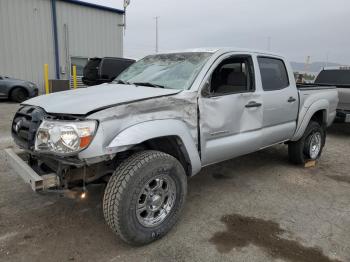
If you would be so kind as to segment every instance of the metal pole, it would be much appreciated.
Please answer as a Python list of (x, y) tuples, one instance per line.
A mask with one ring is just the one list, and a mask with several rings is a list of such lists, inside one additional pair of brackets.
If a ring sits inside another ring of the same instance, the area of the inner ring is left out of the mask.
[(76, 65), (73, 65), (73, 88), (76, 89), (77, 87), (77, 74)]
[(126, 7), (124, 4), (124, 28), (123, 26), (124, 35), (125, 37), (126, 31)]
[(160, 17), (156, 16), (155, 18), (156, 22), (156, 46), (155, 50), (157, 54), (159, 50), (158, 40), (159, 36), (158, 35), (158, 18)]
[(57, 15), (56, 4), (56, 0), (51, 0), (51, 5), (52, 19), (53, 37), (54, 46), (55, 64), (55, 68), (56, 78), (59, 79), (60, 79), (60, 70), (59, 51), (58, 30), (57, 25)]
[(44, 79), (45, 89), (45, 93), (48, 94), (50, 93), (49, 86), (49, 66), (48, 64), (44, 64)]

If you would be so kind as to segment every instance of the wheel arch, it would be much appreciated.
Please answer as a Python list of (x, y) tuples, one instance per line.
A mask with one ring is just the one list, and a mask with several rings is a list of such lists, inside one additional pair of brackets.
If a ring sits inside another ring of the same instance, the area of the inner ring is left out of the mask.
[(201, 170), (201, 163), (199, 153), (196, 144), (185, 123), (179, 120), (153, 120), (134, 125), (124, 130), (117, 135), (106, 148), (109, 153), (115, 153), (127, 151), (139, 147), (147, 149), (157, 150), (171, 155), (178, 159), (183, 166), (188, 176), (196, 175)]
[(298, 126), (297, 130), (294, 136), (291, 140), (296, 141), (300, 139), (303, 135), (310, 121), (315, 121), (319, 123), (322, 127), (326, 128), (329, 124), (330, 120), (328, 116), (329, 112), (329, 102), (326, 100), (318, 100), (320, 101), (316, 102), (309, 107), (305, 112), (304, 117)]
[(13, 85), (15, 86), (11, 86), (9, 89), (8, 94), (8, 98), (11, 98), (12, 94), (13, 91), (18, 88), (24, 90), (26, 92), (27, 96), (29, 96), (29, 92), (28, 92), (27, 88), (26, 88), (23, 86), (17, 85)]

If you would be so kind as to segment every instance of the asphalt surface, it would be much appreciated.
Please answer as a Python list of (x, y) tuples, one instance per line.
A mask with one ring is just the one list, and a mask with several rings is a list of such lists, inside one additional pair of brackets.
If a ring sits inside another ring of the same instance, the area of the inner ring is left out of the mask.
[(326, 146), (321, 159), (316, 167), (308, 169), (294, 166), (288, 163), (287, 146), (280, 145), (204, 169), (200, 174), (189, 180), (189, 192), (184, 212), (179, 222), (167, 236), (160, 240), (147, 246), (137, 248), (126, 245), (113, 234), (104, 222), (101, 203), (103, 192), (103, 186), (90, 186), (87, 199), (83, 200), (75, 199), (73, 195), (63, 197), (57, 194), (36, 194), (21, 180), (7, 164), (2, 149), (13, 146), (9, 129), (12, 117), (19, 105), (1, 101), (0, 106), (0, 261), (189, 261), (290, 261), (295, 262), (350, 261), (350, 125), (336, 124), (329, 129)]

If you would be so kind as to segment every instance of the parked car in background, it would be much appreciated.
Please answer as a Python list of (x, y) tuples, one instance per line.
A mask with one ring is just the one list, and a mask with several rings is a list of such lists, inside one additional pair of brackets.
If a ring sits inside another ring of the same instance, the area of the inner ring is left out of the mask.
[(123, 58), (109, 57), (105, 57), (103, 58), (93, 58), (89, 60), (84, 68), (83, 72), (83, 76), (82, 80), (85, 85), (89, 86), (98, 85), (104, 83), (108, 83), (112, 81), (123, 71), (128, 67), (135, 62), (135, 60)]
[(337, 118), (336, 118), (338, 122), (345, 122), (350, 123), (350, 66), (343, 66), (335, 68), (325, 68), (319, 73), (314, 82), (315, 84), (320, 85), (332, 85), (337, 86), (338, 93), (339, 97), (339, 103), (337, 109)]
[(34, 97), (38, 95), (38, 87), (33, 83), (28, 81), (16, 79), (5, 76), (0, 76), (0, 98), (6, 98), (10, 99), (15, 102), (22, 102), (30, 98)]
[(186, 199), (188, 178), (197, 174), (203, 167), (260, 150), (279, 143), (288, 144), (290, 161), (295, 164), (303, 164), (310, 159), (315, 160), (320, 157), (326, 140), (326, 128), (334, 121), (338, 99), (337, 88), (328, 86), (296, 85), (290, 64), (284, 57), (270, 53), (232, 49), (197, 49), (190, 51), (150, 55), (130, 66), (111, 83), (72, 91), (67, 91), (34, 98), (23, 103), (14, 117), (11, 129), (14, 140), (24, 151), (21, 159), (12, 149), (6, 149), (10, 165), (36, 190), (42, 190), (54, 186), (58, 189), (69, 189), (80, 184), (85, 191), (85, 183), (107, 182), (103, 202), (103, 211), (107, 224), (126, 242), (135, 245), (147, 244), (162, 237), (174, 226), (180, 215)]

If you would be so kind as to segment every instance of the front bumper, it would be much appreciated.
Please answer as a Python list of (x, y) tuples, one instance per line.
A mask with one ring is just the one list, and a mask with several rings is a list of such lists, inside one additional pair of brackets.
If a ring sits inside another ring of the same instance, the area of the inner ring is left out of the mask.
[(51, 188), (58, 187), (60, 184), (59, 177), (55, 173), (39, 174), (34, 170), (31, 167), (28, 163), (27, 154), (24, 150), (17, 151), (13, 151), (15, 150), (9, 148), (5, 150), (6, 158), (8, 163), (13, 169), (24, 181), (30, 185), (33, 191), (44, 191)]
[(350, 123), (350, 110), (342, 110), (338, 109), (337, 112), (336, 117), (336, 121), (339, 122), (346, 123)]

